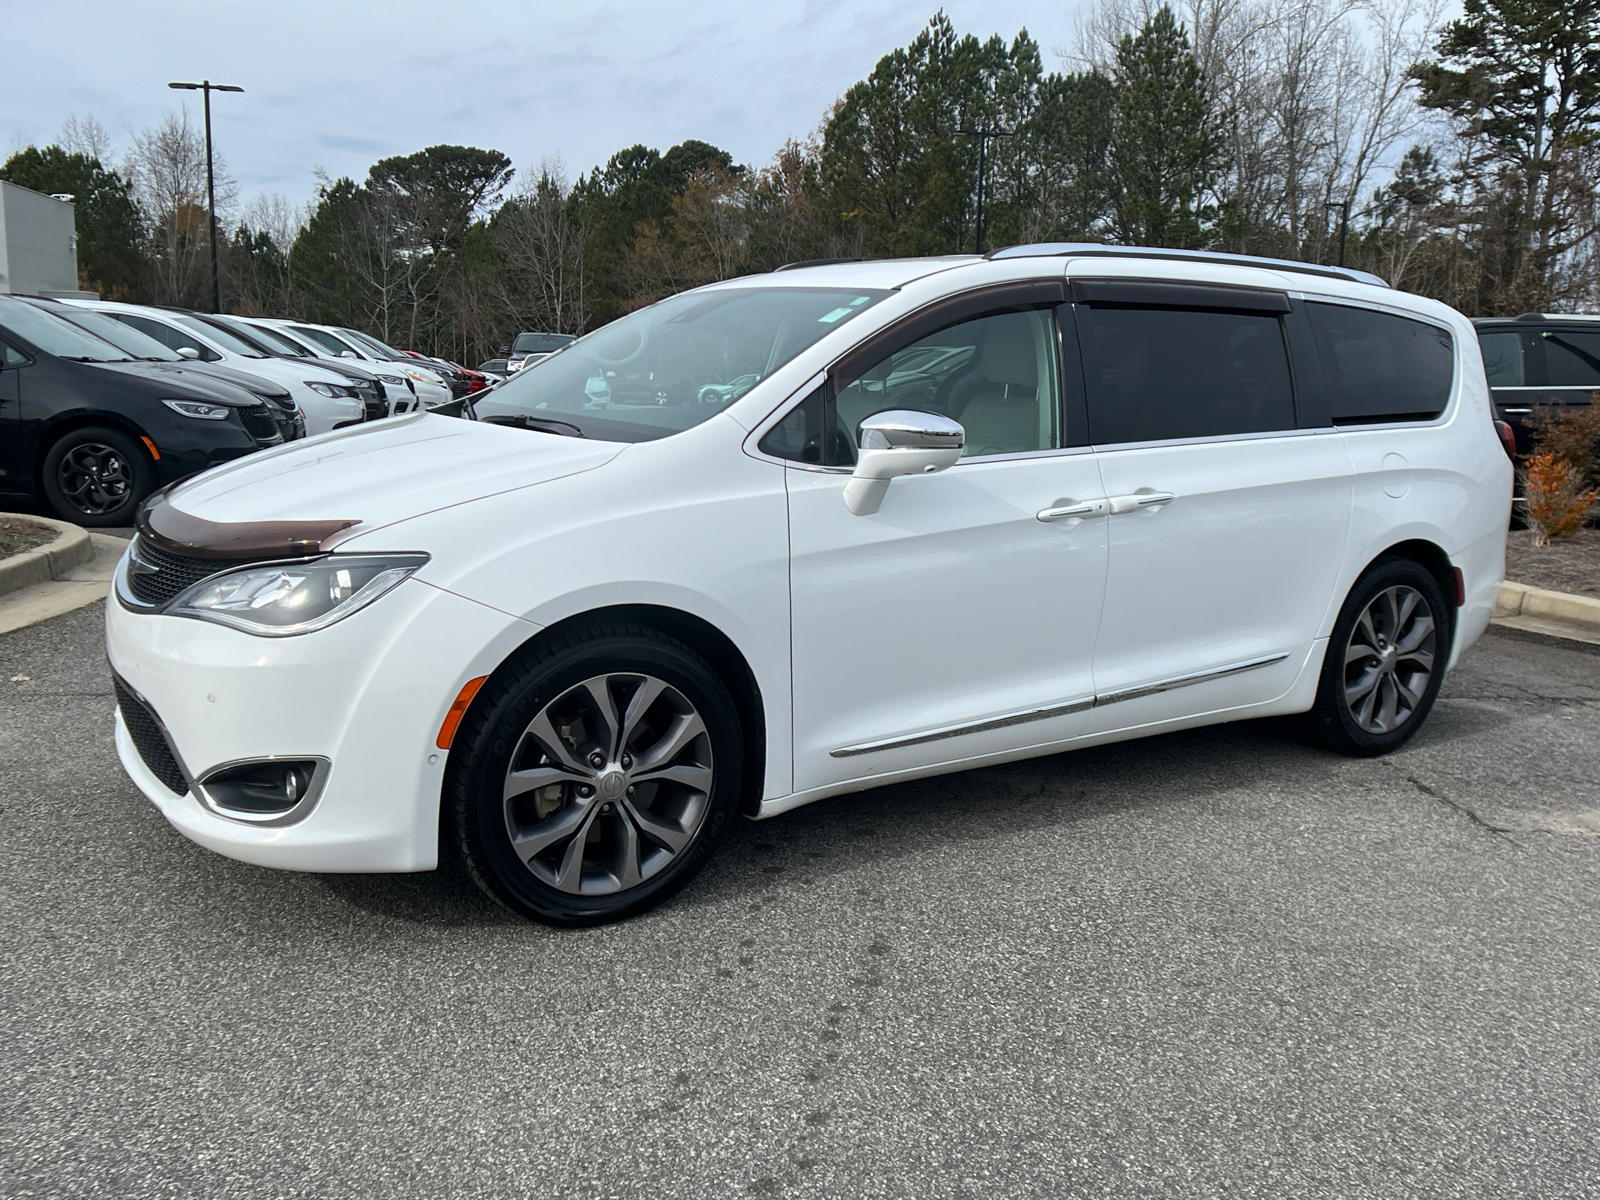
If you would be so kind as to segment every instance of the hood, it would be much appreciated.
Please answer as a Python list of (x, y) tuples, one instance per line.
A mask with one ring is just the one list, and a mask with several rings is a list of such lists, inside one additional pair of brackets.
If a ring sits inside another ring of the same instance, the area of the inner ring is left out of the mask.
[(191, 367), (186, 363), (137, 361), (121, 363), (92, 363), (98, 368), (141, 379), (158, 391), (162, 398), (189, 399), (235, 407), (255, 407), (261, 404), (262, 398), (239, 384)]
[(201, 475), (166, 494), (167, 503), (184, 514), (223, 523), (287, 520), (355, 520), (352, 537), (431, 511), (593, 469), (618, 456), (626, 444), (593, 441), (419, 413), (352, 427), (253, 454)]
[(269, 397), (286, 405), (291, 403), (290, 393), (284, 385), (263, 377), (217, 363), (180, 362), (162, 365), (203, 377), (213, 377), (260, 397)]

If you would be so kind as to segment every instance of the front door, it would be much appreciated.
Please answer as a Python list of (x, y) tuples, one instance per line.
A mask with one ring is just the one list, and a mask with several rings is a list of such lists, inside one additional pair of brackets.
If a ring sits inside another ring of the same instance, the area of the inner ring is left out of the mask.
[[(1290, 305), (1280, 294), (1186, 295), (1177, 287), (1151, 305), (1130, 291), (1123, 300), (1075, 304), (1088, 386), (1090, 423), (1108, 499), (1109, 568), (1105, 605), (1094, 657), (1097, 703), (1086, 732), (1119, 730), (1270, 701), (1289, 689), (1308, 660), (1330, 604), (1350, 525), (1352, 473), (1346, 450), (1334, 429), (1299, 429), (1283, 319)], [(1199, 308), (1201, 302), (1235, 307)]]
[[(792, 465), (787, 472), (790, 511), (795, 785), (797, 792), (1060, 741), (1080, 733), (1095, 691), (1091, 659), (1105, 581), (1106, 522), (1079, 518), (1040, 519), (1040, 513), (1096, 499), (1104, 493), (1094, 455), (1063, 434), (1058, 334), (1049, 305), (980, 315), (937, 331), (870, 367), (834, 397), (828, 384), (806, 403), (827, 414), (813, 419), (832, 432), (842, 461), (853, 460), (856, 428), (871, 413), (896, 408), (937, 412), (961, 422), (967, 434), (963, 460), (943, 473), (895, 480), (876, 513), (854, 516), (841, 498), (848, 472)], [(802, 458), (806, 413), (795, 410), (792, 458)]]

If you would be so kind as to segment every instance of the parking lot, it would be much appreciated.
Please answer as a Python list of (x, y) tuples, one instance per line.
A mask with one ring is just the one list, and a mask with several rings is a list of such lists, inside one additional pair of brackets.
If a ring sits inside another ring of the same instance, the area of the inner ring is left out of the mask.
[(1600, 920), (1600, 658), (1491, 633), (1453, 675), (1427, 729), (1393, 758), (1355, 762), (1316, 751), (1277, 722), (1201, 730), (838, 799), (736, 831), (720, 858), (677, 901), (640, 919), (590, 932), (558, 932), (509, 919), (452, 872), (410, 877), (299, 876), (244, 866), (207, 853), (175, 834), (118, 770), (96, 607), (0, 638), (5, 1037), (0, 1132), (5, 1196), (1169, 1196), (1571, 1196), (1591, 1194), (1600, 1166), (1596, 1134)]

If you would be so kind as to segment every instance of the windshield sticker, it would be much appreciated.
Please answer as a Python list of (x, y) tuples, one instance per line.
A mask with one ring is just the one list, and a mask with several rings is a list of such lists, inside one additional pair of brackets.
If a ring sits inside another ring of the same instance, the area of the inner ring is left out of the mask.
[(836, 308), (818, 319), (818, 323), (833, 323), (843, 318), (854, 314), (855, 309), (849, 306)]

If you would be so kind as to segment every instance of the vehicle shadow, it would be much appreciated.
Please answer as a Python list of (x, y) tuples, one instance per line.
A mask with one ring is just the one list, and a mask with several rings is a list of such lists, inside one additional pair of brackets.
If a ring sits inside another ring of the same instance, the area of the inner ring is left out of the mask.
[[(725, 910), (729, 905), (748, 906), (758, 894), (789, 885), (815, 886), (839, 871), (880, 864), (954, 844), (1195, 801), (1275, 776), (1291, 788), (1297, 775), (1325, 773), (1328, 763), (1343, 761), (1310, 743), (1296, 721), (1265, 719), (1168, 734), (867, 790), (821, 801), (772, 820), (736, 822), (709, 867), (662, 911)], [(443, 928), (521, 925), (523, 921), (482, 894), (456, 860), (446, 855), (437, 871), (413, 875), (320, 875), (317, 884), (340, 902), (375, 915)]]

